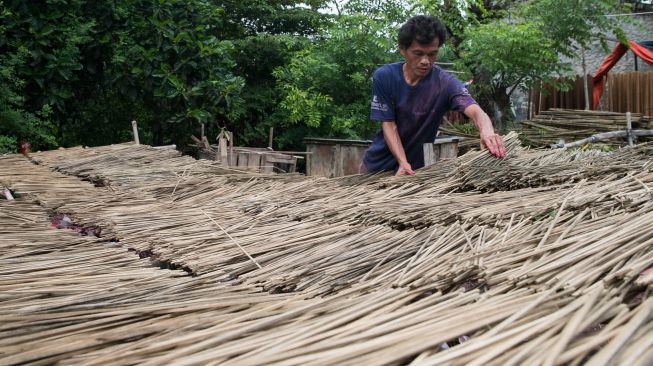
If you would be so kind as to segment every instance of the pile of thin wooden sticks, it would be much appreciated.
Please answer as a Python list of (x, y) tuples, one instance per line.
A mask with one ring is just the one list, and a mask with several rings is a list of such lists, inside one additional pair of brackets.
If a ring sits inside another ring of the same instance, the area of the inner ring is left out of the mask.
[[(582, 139), (598, 133), (622, 130), (627, 129), (627, 119), (625, 113), (598, 111), (591, 111), (567, 109), (558, 109), (554, 108), (541, 113), (530, 120), (521, 122), (522, 126), (521, 132), (522, 138), (532, 146), (547, 146), (558, 143), (560, 139), (570, 142)], [(652, 129), (650, 117), (637, 113), (631, 113), (632, 129)]]
[[(519, 146), (516, 135), (507, 136), (508, 157), (499, 161), (485, 152), (471, 152), (456, 160), (441, 162), (410, 177), (391, 177), (384, 174), (333, 179), (253, 174), (228, 170), (167, 151), (126, 144), (99, 148), (62, 150), (31, 155), (36, 165), (21, 156), (0, 157), (0, 183), (14, 191), (17, 201), (0, 201), (0, 320), (0, 363), (123, 364), (386, 364), (593, 364), (649, 364), (653, 356), (653, 301), (649, 293), (653, 282), (653, 192), (653, 145), (642, 145), (610, 154), (564, 151), (530, 151)], [(64, 212), (79, 223), (102, 226), (103, 238), (90, 238), (51, 228), (47, 217)], [(188, 272), (155, 268), (151, 264), (168, 268), (185, 268)]]

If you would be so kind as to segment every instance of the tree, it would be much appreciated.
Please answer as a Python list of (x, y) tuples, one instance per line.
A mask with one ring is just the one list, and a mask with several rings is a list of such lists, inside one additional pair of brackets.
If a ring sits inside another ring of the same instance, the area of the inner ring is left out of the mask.
[(146, 111), (157, 112), (143, 122), (152, 130), (152, 142), (156, 144), (183, 142), (200, 123), (222, 123), (236, 119), (242, 112), (242, 99), (240, 94), (245, 81), (232, 73), (236, 65), (233, 59), (234, 48), (232, 42), (218, 38), (216, 30), (224, 20), (222, 10), (203, 0), (188, 1), (174, 0), (156, 2), (136, 0), (126, 2), (131, 12), (125, 16), (125, 27), (116, 32), (111, 68), (108, 77), (110, 88), (133, 101), (138, 101)]
[(577, 58), (579, 49), (596, 40), (605, 43), (605, 35), (611, 31), (620, 32), (616, 21), (605, 14), (624, 10), (619, 0), (553, 0), (507, 1), (502, 2), (449, 0), (444, 7), (435, 8), (428, 2), (418, 2), (421, 9), (432, 10), (454, 24), (448, 28), (453, 34), (457, 70), (469, 73), (474, 80), (473, 93), (483, 108), (489, 113), (497, 127), (503, 131), (511, 119), (510, 108), (510, 96), (515, 90), (548, 83), (559, 89), (566, 89), (569, 85), (564, 78), (571, 76), (571, 66), (563, 58)]
[(302, 148), (299, 144), (302, 132), (287, 124), (288, 114), (278, 108), (282, 97), (277, 90), (277, 80), (273, 75), (273, 70), (289, 64), (297, 52), (307, 47), (314, 41), (322, 38), (321, 34), (330, 16), (319, 11), (325, 6), (326, 1), (303, 1), (283, 0), (267, 1), (254, 0), (228, 1), (218, 1), (224, 12), (226, 21), (221, 32), (234, 43), (235, 73), (246, 81), (243, 90), (243, 115), (226, 127), (235, 132), (238, 143), (253, 146), (263, 146), (267, 145), (269, 127), (275, 127), (275, 147), (293, 149)]
[[(0, 85), (3, 85), (0, 89), (0, 153), (15, 152), (17, 147), (17, 143), (21, 141), (29, 141), (34, 149), (48, 149), (56, 146), (54, 127), (49, 119), (50, 113), (50, 106), (46, 104), (37, 109), (31, 107), (26, 103), (25, 92), (28, 78), (34, 72), (29, 67), (29, 60), (42, 55), (36, 50), (33, 55), (25, 45), (13, 42), (12, 37), (17, 27), (17, 23), (21, 21), (20, 15), (7, 8), (4, 3), (0, 0)], [(55, 78), (66, 74), (67, 67), (64, 62), (54, 65), (51, 69)], [(43, 41), (37, 36), (41, 33), (52, 32), (47, 29), (39, 29), (35, 26), (30, 29), (36, 43)], [(37, 83), (43, 79), (36, 79)], [(49, 53), (50, 58), (55, 56)], [(54, 93), (56, 88), (50, 91)]]
[(81, 143), (92, 145), (123, 141), (129, 137), (129, 120), (137, 118), (144, 133), (142, 140), (147, 143), (183, 143), (200, 122), (233, 121), (241, 114), (243, 79), (234, 75), (233, 43), (220, 38), (225, 12), (209, 0), (183, 1), (179, 0), (157, 1), (131, 0), (119, 2), (89, 2), (78, 0), (42, 0), (38, 1), (9, 1), (2, 4), (4, 37), (0, 43), (0, 53), (13, 57), (26, 50), (25, 62), (15, 67), (16, 78), (24, 81), (21, 96), (27, 109), (33, 111), (49, 108), (58, 127), (58, 142), (65, 145)]
[(287, 124), (296, 126), (309, 134), (326, 137), (353, 138), (369, 138), (378, 127), (368, 120), (372, 72), (382, 64), (397, 60), (395, 28), (399, 20), (405, 18), (404, 9), (399, 2), (383, 2), (351, 1), (339, 9), (340, 13), (326, 30), (323, 37), (314, 41), (311, 45), (302, 50), (298, 51), (287, 66), (277, 68), (273, 73), (278, 81), (278, 89), (284, 100), (280, 103), (281, 111), (287, 115)]

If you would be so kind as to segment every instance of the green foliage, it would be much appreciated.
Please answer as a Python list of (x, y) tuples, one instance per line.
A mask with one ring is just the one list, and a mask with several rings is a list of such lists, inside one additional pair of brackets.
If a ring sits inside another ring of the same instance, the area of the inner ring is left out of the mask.
[(606, 14), (625, 12), (629, 9), (619, 0), (539, 0), (526, 3), (522, 6), (515, 9), (516, 16), (533, 22), (549, 40), (555, 52), (571, 58), (577, 58), (577, 51), (593, 42), (603, 42), (610, 31), (619, 30), (617, 18), (606, 17)]
[(280, 102), (280, 97), (276, 89), (276, 80), (272, 74), (274, 69), (290, 62), (293, 53), (306, 47), (309, 43), (306, 39), (285, 34), (268, 34), (264, 33), (234, 40), (234, 58), (237, 65), (235, 73), (246, 81), (242, 92), (243, 100), (243, 115), (236, 121), (228, 125), (228, 129), (235, 132), (239, 144), (250, 146), (267, 146), (269, 127), (275, 127), (275, 141), (277, 141), (283, 127), (287, 125), (287, 115), (278, 113), (277, 108)]
[(444, 7), (430, 7), (434, 12), (450, 22), (449, 28), (457, 46), (453, 53), (458, 57), (456, 68), (460, 71), (470, 71), (475, 81), (472, 88), (481, 105), (494, 119), (499, 128), (503, 129), (510, 118), (510, 95), (518, 88), (525, 88), (546, 82), (561, 90), (567, 89), (569, 85), (565, 78), (571, 75), (571, 65), (562, 58), (577, 58), (579, 49), (595, 41), (603, 41), (608, 31), (618, 30), (615, 20), (604, 15), (622, 9), (618, 0), (588, 0), (582, 1), (551, 0), (493, 2), (485, 1), (446, 1)]
[[(0, 0), (0, 123), (0, 149), (15, 151), (16, 142), (29, 141), (35, 150), (65, 145), (100, 145), (131, 140), (131, 119), (138, 120), (141, 142), (154, 144), (175, 143), (182, 146), (203, 122), (210, 138), (223, 126), (236, 133), (237, 144), (265, 146), (269, 127), (275, 127), (275, 148), (301, 149), (300, 140), (307, 135), (348, 138), (369, 138), (378, 127), (368, 120), (372, 72), (381, 65), (401, 59), (396, 50), (396, 30), (410, 15), (427, 12), (443, 19), (453, 37), (440, 52), (440, 61), (455, 62), (455, 69), (475, 79), (476, 97), (491, 108), (505, 109), (510, 105), (506, 96), (519, 87), (533, 85), (568, 72), (568, 66), (560, 61), (559, 55), (573, 56), (576, 51), (615, 28), (614, 20), (602, 15), (620, 10), (619, 0), (536, 0), (526, 1), (452, 0), (444, 1), (408, 0), (375, 1), (365, 0), (334, 1), (256, 0), (129, 0), (114, 2), (71, 0)], [(319, 11), (336, 4), (338, 15)]]
[(0, 154), (11, 153), (15, 153), (16, 151), (17, 141), (15, 137), (10, 136), (0, 135)]
[[(0, 153), (15, 152), (19, 141), (30, 141), (34, 149), (48, 149), (56, 146), (52, 124), (48, 119), (50, 112), (50, 106), (44, 105), (38, 113), (32, 113), (25, 110), (25, 100), (23, 96), (25, 81), (18, 76), (18, 70), (30, 55), (25, 47), (19, 47), (16, 52), (0, 54), (0, 85), (4, 86), (0, 90)], [(0, 29), (0, 38), (4, 39), (6, 29), (3, 25)], [(3, 21), (10, 15), (7, 11), (3, 11), (0, 16)]]
[[(300, 123), (311, 127), (310, 134), (325, 137), (356, 138), (369, 138), (378, 127), (369, 121), (369, 102), (371, 87), (371, 76), (375, 69), (385, 63), (398, 60), (399, 56), (396, 52), (394, 23), (396, 19), (404, 18), (398, 14), (402, 9), (392, 2), (387, 2), (380, 7), (374, 7), (370, 2), (350, 1), (335, 19), (322, 38), (315, 41), (313, 45), (295, 53), (289, 64), (275, 69), (274, 74), (278, 82), (278, 89), (283, 98), (279, 106), (289, 123)], [(364, 10), (372, 13), (363, 14)]]
[(558, 62), (558, 56), (554, 49), (553, 41), (532, 23), (511, 24), (503, 21), (496, 21), (469, 29), (465, 35), (465, 40), (461, 45), (461, 58), (468, 61), (474, 67), (492, 75), (490, 87), (498, 90), (520, 86), (530, 86), (542, 80), (548, 81), (570, 70), (568, 65)]
[(4, 35), (0, 44), (0, 53), (7, 55), (20, 55), (25, 50), (28, 55), (21, 64), (15, 67), (17, 77), (25, 82), (24, 90), (26, 107), (39, 111), (46, 104), (50, 105), (58, 112), (66, 111), (65, 103), (73, 97), (74, 93), (72, 83), (76, 78), (76, 72), (82, 69), (79, 46), (90, 40), (89, 33), (93, 26), (93, 20), (83, 19), (78, 15), (84, 5), (84, 1), (78, 0), (59, 1), (55, 0), (37, 1), (22, 1), (10, 0), (3, 3), (3, 23)]
[(478, 25), (481, 19), (489, 15), (481, 0), (453, 0), (441, 2), (436, 2), (428, 0), (413, 0), (416, 13), (421, 13), (428, 14), (438, 18), (445, 24), (451, 38), (449, 41), (455, 48), (464, 38), (465, 31), (471, 26)]
[(474, 124), (470, 122), (462, 123), (456, 122), (458, 123), (451, 123), (447, 125), (447, 129), (451, 130), (456, 131), (458, 135), (464, 136), (477, 137), (479, 136), (479, 132)]
[(6, 55), (17, 55), (24, 49), (27, 55), (25, 61), (15, 67), (16, 78), (25, 82), (21, 95), (28, 110), (37, 111), (51, 107), (53, 120), (57, 123), (59, 144), (104, 144), (123, 141), (130, 129), (130, 121), (136, 117), (144, 131), (142, 142), (158, 144), (172, 142), (183, 143), (200, 122), (217, 123), (236, 120), (242, 113), (244, 79), (234, 74), (233, 45), (229, 40), (221, 39), (221, 27), (225, 22), (223, 9), (209, 0), (182, 1), (178, 0), (157, 1), (131, 0), (119, 2), (89, 2), (78, 0), (46, 0), (42, 1), (6, 1), (2, 6), (4, 36), (0, 42), (0, 52)]
[(154, 143), (158, 144), (178, 141), (188, 135), (198, 123), (211, 123), (215, 121), (232, 121), (241, 115), (243, 79), (234, 75), (233, 44), (214, 35), (214, 28), (222, 23), (222, 12), (211, 6), (209, 2), (197, 0), (191, 3), (179, 0), (154, 2), (137, 0), (127, 2), (134, 11), (126, 19), (126, 27), (115, 33), (114, 50), (109, 85), (131, 101), (141, 100), (145, 109), (158, 111), (154, 118), (142, 122), (154, 132)]

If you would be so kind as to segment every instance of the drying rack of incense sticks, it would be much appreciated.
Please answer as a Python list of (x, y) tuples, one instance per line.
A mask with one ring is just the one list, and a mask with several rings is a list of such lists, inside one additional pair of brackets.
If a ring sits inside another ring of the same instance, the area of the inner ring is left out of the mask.
[[(506, 135), (507, 157), (499, 161), (485, 152), (473, 151), (453, 160), (441, 161), (407, 178), (384, 174), (351, 176), (334, 179), (268, 174), (256, 174), (178, 155), (175, 151), (125, 144), (0, 157), (0, 188), (8, 188), (16, 200), (0, 202), (0, 365), (44, 364), (81, 365), (334, 365), (460, 365), (650, 365), (653, 359), (653, 224), (653, 144), (644, 144), (610, 153), (564, 150), (531, 150), (521, 147), (515, 134)], [(98, 235), (82, 235), (63, 224), (62, 217), (80, 227), (93, 227)]]
[[(583, 139), (599, 133), (608, 132), (613, 132), (627, 129), (627, 113), (600, 111), (591, 111), (567, 109), (558, 109), (554, 108), (540, 113), (530, 120), (521, 122), (522, 126), (521, 134), (523, 139), (531, 146), (547, 146), (558, 143), (562, 140), (569, 142)], [(649, 130), (653, 128), (650, 117), (637, 113), (631, 113), (632, 129)], [(604, 141), (603, 143), (623, 145), (625, 140)], [(641, 139), (649, 140), (648, 136)]]

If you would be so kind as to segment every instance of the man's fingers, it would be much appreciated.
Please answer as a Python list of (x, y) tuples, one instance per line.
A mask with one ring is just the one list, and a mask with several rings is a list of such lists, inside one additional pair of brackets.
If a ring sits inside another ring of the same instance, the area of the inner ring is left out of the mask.
[(504, 157), (506, 152), (505, 153), (505, 148), (503, 142), (503, 140), (501, 136), (497, 134), (498, 135), (494, 135), (494, 143), (496, 147), (496, 152), (498, 153), (494, 154), (499, 157)]
[(500, 155), (501, 157), (505, 157), (506, 153), (505, 146), (503, 142), (503, 140), (501, 136), (499, 136), (499, 141), (498, 139), (499, 145)]
[(481, 142), (481, 149), (487, 149), (493, 155), (500, 157), (505, 157), (505, 148), (503, 144), (503, 140), (501, 136), (497, 134), (493, 134), (482, 139)]
[(407, 169), (399, 168), (395, 175), (395, 176), (408, 175), (414, 175), (415, 173), (415, 171), (411, 169)]

